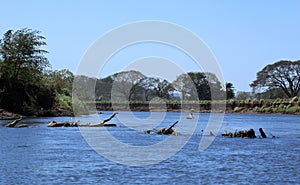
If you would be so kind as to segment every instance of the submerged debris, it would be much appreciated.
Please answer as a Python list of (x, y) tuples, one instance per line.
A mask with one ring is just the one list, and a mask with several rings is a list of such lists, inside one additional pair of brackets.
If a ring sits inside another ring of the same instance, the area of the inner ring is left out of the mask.
[(152, 129), (154, 130), (146, 130), (145, 133), (148, 134), (152, 134), (154, 133), (162, 135), (173, 135), (177, 136), (180, 134), (175, 130), (177, 129), (172, 128), (179, 122), (177, 121), (168, 128), (162, 128), (158, 130)]
[[(246, 130), (238, 131), (236, 130), (234, 133), (230, 132), (226, 132), (221, 135), (224, 137), (232, 137), (230, 138), (234, 137), (247, 138), (256, 138), (255, 132), (253, 128), (248, 129), (250, 130)], [(261, 136), (258, 136), (262, 138), (267, 138), (266, 134), (265, 133), (262, 128), (259, 128), (259, 133), (260, 131)], [(271, 136), (274, 138), (275, 138), (275, 136)]]
[(28, 127), (28, 125), (26, 124), (17, 124), (24, 118), (22, 117), (21, 117), (17, 119), (12, 122), (5, 125), (6, 127), (15, 128), (19, 128)]
[(194, 117), (192, 112), (191, 112), (187, 115), (186, 119), (193, 119)]

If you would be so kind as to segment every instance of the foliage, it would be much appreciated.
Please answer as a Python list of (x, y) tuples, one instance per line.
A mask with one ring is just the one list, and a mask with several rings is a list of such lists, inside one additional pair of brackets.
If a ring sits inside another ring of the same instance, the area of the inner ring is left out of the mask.
[(261, 99), (269, 99), (284, 98), (288, 98), (287, 96), (281, 88), (271, 88), (273, 89), (269, 89), (264, 92), (260, 93), (256, 93), (255, 96), (256, 98)]
[(25, 29), (18, 30), (15, 32), (12, 30), (8, 30), (0, 41), (0, 53), (2, 61), (1, 64), (1, 74), (0, 78), (10, 81), (14, 81), (21, 80), (27, 84), (35, 84), (40, 81), (42, 75), (44, 70), (49, 67), (49, 63), (47, 59), (44, 55), (48, 52), (39, 48), (46, 45), (45, 38), (42, 36), (40, 36), (38, 31), (34, 31), (25, 28)]
[(234, 88), (233, 84), (231, 82), (227, 82), (225, 85), (226, 89), (226, 99), (233, 99), (235, 97)]
[(176, 90), (180, 92), (183, 100), (209, 100), (213, 98), (214, 99), (224, 99), (224, 92), (222, 88), (221, 84), (218, 79), (215, 75), (211, 73), (193, 72), (189, 72), (189, 73), (178, 76), (176, 80), (172, 83)]
[(278, 88), (282, 89), (285, 94), (290, 98), (298, 95), (300, 90), (300, 61), (293, 61), (295, 62), (283, 60), (272, 64), (270, 64), (265, 67), (260, 71), (257, 74), (256, 80), (252, 82), (251, 87), (255, 89), (260, 89), (265, 88), (268, 90), (275, 89), (273, 88)]
[(55, 89), (58, 94), (64, 94), (70, 96), (72, 91), (72, 87), (74, 78), (74, 76), (72, 72), (66, 69), (62, 69), (64, 70), (47, 71), (47, 72), (44, 76), (45, 80), (49, 87), (50, 85), (51, 87), (51, 88)]
[(163, 80), (159, 78), (147, 77), (146, 77), (139, 81), (139, 86), (142, 87), (143, 92), (145, 101), (149, 101), (154, 98), (156, 97), (162, 99), (170, 100), (173, 94), (174, 90), (171, 83), (170, 84), (167, 80)]
[(251, 97), (250, 93), (248, 92), (238, 92), (236, 97), (234, 98), (238, 100), (244, 100), (252, 98)]
[(106, 101), (111, 100), (111, 91), (113, 83), (113, 80), (111, 76), (108, 76), (108, 77), (100, 79), (97, 79), (96, 84), (95, 92), (96, 100), (101, 101)]
[(43, 114), (43, 111), (53, 109), (57, 107), (63, 108), (71, 111), (71, 95), (74, 76), (69, 70), (51, 71), (49, 62), (45, 55), (47, 51), (41, 48), (46, 45), (45, 37), (41, 36), (39, 31), (35, 31), (26, 28), (15, 31), (9, 29), (0, 41), (0, 107), (5, 108), (6, 110), (18, 113), (30, 115)]
[(129, 101), (133, 100), (133, 95), (140, 89), (139, 87), (139, 83), (144, 77), (145, 79), (145, 75), (137, 71), (124, 71), (115, 74), (111, 76), (113, 83), (111, 93), (112, 98), (115, 100), (125, 100)]
[(57, 94), (56, 99), (57, 97), (57, 107), (58, 107), (65, 110), (72, 110), (72, 100), (71, 96), (70, 96), (63, 94)]
[(55, 93), (53, 89), (46, 85), (43, 77), (45, 69), (50, 66), (46, 57), (44, 55), (48, 52), (40, 48), (46, 44), (43, 36), (39, 35), (39, 31), (33, 31), (27, 28), (15, 31), (11, 30), (8, 30), (0, 41), (0, 54), (1, 58), (0, 63), (0, 82), (1, 86), (0, 93), (0, 106), (6, 108), (7, 110), (19, 113), (32, 114), (33, 112), (51, 108), (55, 101)]

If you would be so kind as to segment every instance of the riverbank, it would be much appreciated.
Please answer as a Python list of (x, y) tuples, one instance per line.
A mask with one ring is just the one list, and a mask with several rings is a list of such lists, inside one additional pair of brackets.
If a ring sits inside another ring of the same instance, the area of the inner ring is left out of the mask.
[[(295, 97), (290, 99), (260, 99), (262, 100), (255, 99), (239, 100), (217, 101), (202, 101), (194, 102), (196, 101), (186, 102), (163, 102), (165, 103), (157, 102), (142, 102), (138, 101), (127, 103), (129, 102), (116, 102), (114, 103), (106, 101), (101, 101), (96, 102), (96, 107), (98, 111), (124, 111), (147, 112), (151, 111), (156, 112), (192, 112), (208, 113), (212, 111), (212, 106), (214, 112), (219, 112), (232, 113), (240, 113), (249, 114), (253, 113), (276, 114), (289, 114), (300, 115), (300, 102), (299, 98)], [(63, 116), (72, 116), (75, 114), (70, 110), (60, 108), (56, 108), (51, 110), (40, 110), (36, 112), (29, 112), (23, 115), (10, 112), (0, 108), (0, 119), (16, 119), (21, 117), (40, 117)], [(85, 103), (89, 106), (95, 106), (95, 101), (90, 103)]]
[(56, 108), (57, 109), (49, 110), (41, 110), (34, 113), (30, 113), (20, 114), (10, 112), (3, 109), (0, 109), (0, 120), (6, 120), (17, 119), (23, 117), (23, 118), (28, 117), (52, 117), (69, 116), (74, 116), (73, 112), (69, 110), (67, 110)]
[(216, 101), (202, 101), (194, 102), (196, 101), (184, 102), (185, 103), (179, 102), (150, 102), (142, 102), (138, 101), (127, 103), (129, 102), (108, 102), (102, 101), (96, 102), (96, 106), (97, 110), (102, 111), (131, 111), (144, 112), (153, 111), (176, 112), (181, 112), (179, 111), (188, 112), (192, 111), (194, 112), (207, 113), (212, 111), (215, 112), (238, 113), (261, 113), (270, 114), (274, 113), (281, 114), (293, 114), (300, 115), (300, 101), (298, 97), (287, 99), (256, 99), (238, 100)]

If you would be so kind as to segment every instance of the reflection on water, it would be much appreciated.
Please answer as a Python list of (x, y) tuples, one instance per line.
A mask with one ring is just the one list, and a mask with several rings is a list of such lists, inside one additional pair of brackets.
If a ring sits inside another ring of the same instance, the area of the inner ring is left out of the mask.
[[(158, 164), (141, 167), (130, 167), (112, 162), (102, 157), (92, 150), (81, 135), (78, 128), (48, 128), (47, 123), (53, 120), (60, 121), (71, 121), (75, 119), (67, 117), (59, 118), (41, 118), (27, 119), (22, 122), (29, 124), (29, 128), (7, 128), (3, 126), (8, 121), (0, 121), (0, 160), (0, 184), (50, 184), (73, 183), (85, 184), (90, 183), (110, 183), (143, 184), (148, 183), (161, 184), (166, 183), (189, 184), (287, 184), (296, 184), (300, 182), (300, 134), (300, 116), (284, 115), (264, 115), (230, 114), (225, 116), (220, 134), (225, 130), (233, 132), (237, 129), (240, 130), (252, 128), (259, 134), (258, 128), (263, 127), (268, 137), (275, 134), (278, 138), (273, 139), (269, 138), (263, 139), (222, 138), (218, 135), (211, 146), (204, 151), (198, 152), (198, 145), (201, 138), (201, 130), (205, 128), (209, 114), (200, 114), (200, 119), (194, 134), (184, 148), (174, 156)], [(119, 127), (109, 129), (113, 136), (132, 145), (150, 145), (161, 141), (168, 136), (152, 135), (145, 135), (141, 130), (145, 127), (145, 123), (135, 126), (139, 128), (128, 128), (124, 125), (120, 124), (118, 119), (114, 118), (111, 122), (118, 123)], [(179, 117), (179, 113), (167, 113), (165, 119), (156, 127), (169, 126)], [(95, 121), (96, 115), (92, 116), (84, 116), (80, 118), (82, 123), (91, 123)], [(149, 113), (136, 113), (138, 118), (149, 117)], [(104, 112), (100, 119), (107, 117), (112, 112)], [(181, 124), (175, 128), (179, 131), (185, 125)], [(119, 154), (126, 156), (126, 150)], [(147, 155), (160, 155), (156, 153)], [(102, 128), (97, 128), (101, 132)], [(187, 137), (183, 135), (177, 137)]]

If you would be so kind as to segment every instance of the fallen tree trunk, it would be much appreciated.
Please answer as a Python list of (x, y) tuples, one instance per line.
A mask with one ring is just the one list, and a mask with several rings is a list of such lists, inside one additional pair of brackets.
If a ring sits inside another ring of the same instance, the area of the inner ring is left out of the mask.
[(17, 123), (21, 121), (23, 118), (22, 117), (18, 119), (17, 119), (10, 123), (5, 125), (7, 127), (11, 127), (9, 128), (16, 127)]
[(116, 113), (118, 112), (114, 113), (108, 118), (104, 120), (99, 123), (95, 124), (79, 124), (79, 121), (75, 122), (76, 123), (70, 122), (61, 122), (51, 121), (48, 125), (48, 127), (115, 127), (118, 125), (114, 124), (104, 124), (109, 121), (119, 113)]

